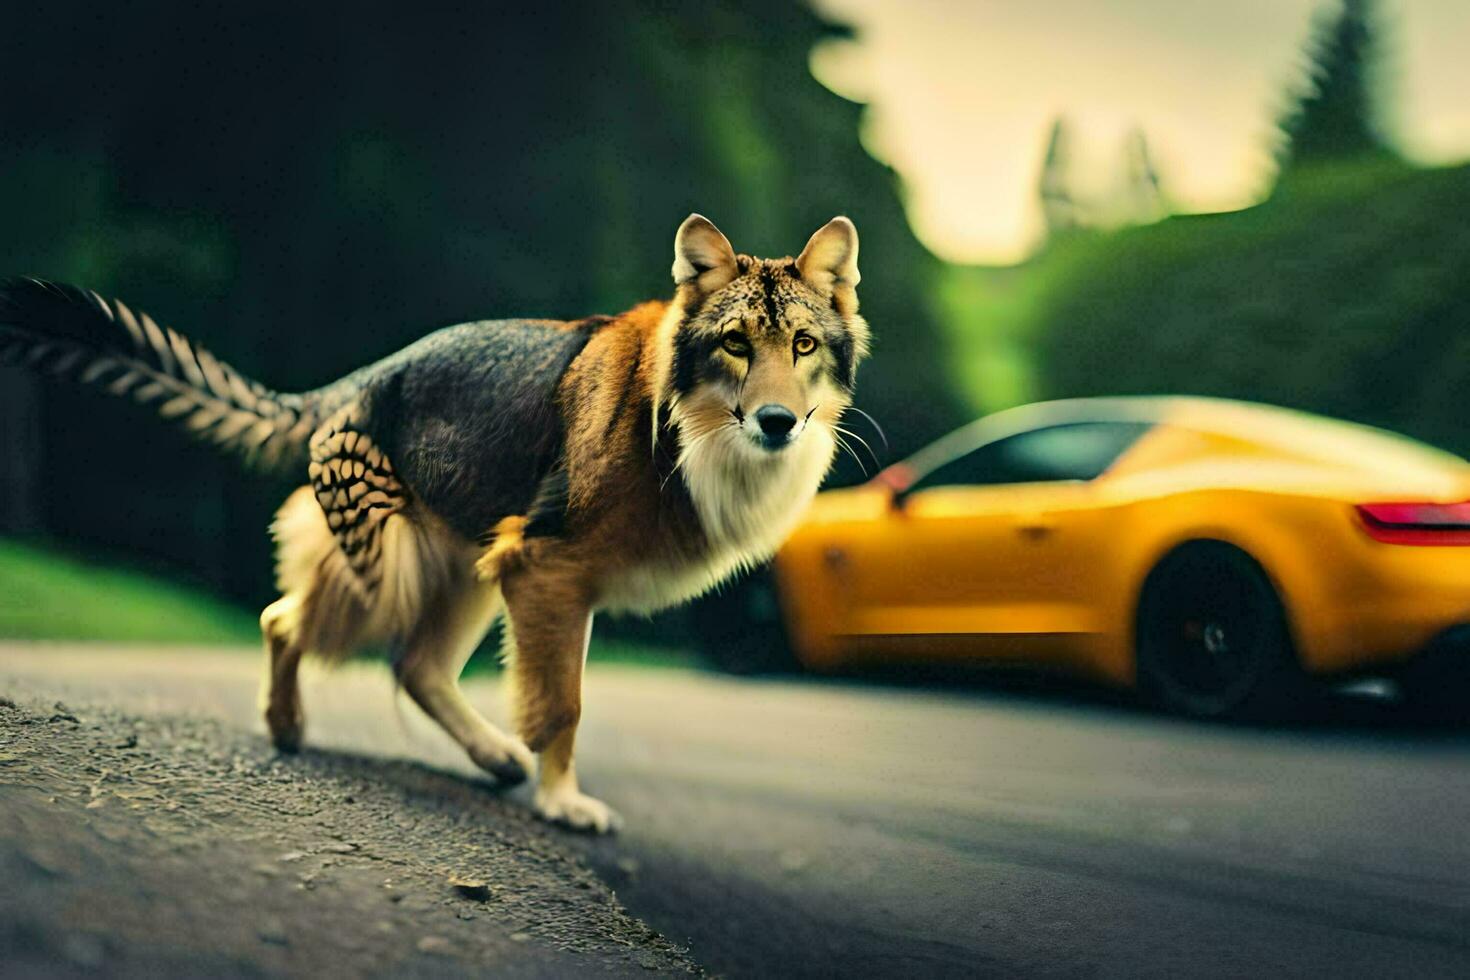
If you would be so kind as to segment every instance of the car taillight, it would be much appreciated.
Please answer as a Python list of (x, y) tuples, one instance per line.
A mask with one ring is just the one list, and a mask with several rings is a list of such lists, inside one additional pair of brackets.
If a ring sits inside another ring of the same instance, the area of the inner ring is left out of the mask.
[(1470, 502), (1447, 504), (1425, 503), (1380, 503), (1359, 505), (1356, 509), (1366, 533), (1376, 540), (1389, 543), (1432, 546), (1441, 545), (1470, 545)]

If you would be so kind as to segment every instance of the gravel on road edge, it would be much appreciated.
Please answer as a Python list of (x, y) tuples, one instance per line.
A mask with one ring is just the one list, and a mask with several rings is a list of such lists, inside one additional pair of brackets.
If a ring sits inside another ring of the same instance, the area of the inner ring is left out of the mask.
[(627, 913), (604, 882), (562, 840), (489, 786), (412, 763), (309, 750), (295, 757), (279, 757), (262, 738), (203, 717), (138, 715), (102, 706), (60, 702), (43, 690), (20, 688), (0, 697), (0, 882), (0, 960), (9, 976), (149, 976), (185, 974), (224, 977), (293, 974), (436, 976), (486, 971), (502, 976), (700, 974), (687, 953)]

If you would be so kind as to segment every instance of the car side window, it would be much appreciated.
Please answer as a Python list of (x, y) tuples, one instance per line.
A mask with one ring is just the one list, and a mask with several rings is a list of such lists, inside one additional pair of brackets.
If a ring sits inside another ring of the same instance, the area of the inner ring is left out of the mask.
[(911, 491), (943, 486), (971, 486), (1063, 481), (1089, 481), (1099, 476), (1150, 427), (1149, 423), (1117, 422), (1085, 422), (1052, 426), (1012, 435), (981, 446), (931, 470), (914, 484)]

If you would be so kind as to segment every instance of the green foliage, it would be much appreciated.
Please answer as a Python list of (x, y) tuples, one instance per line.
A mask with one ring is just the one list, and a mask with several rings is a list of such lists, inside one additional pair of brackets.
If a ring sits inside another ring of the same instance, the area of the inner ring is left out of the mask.
[(1460, 396), (1470, 384), (1470, 229), (1458, 216), (1470, 195), (1470, 166), (1421, 172), (1382, 158), (1301, 166), (1288, 175), (1267, 204), (1238, 213), (1177, 218), (1075, 243), (1068, 254), (1039, 258), (1035, 274), (1048, 283), (1028, 315), (1036, 340), (1040, 393), (1050, 397), (1175, 392), (1261, 400), (1377, 425), (1470, 455)]
[(119, 642), (211, 643), (259, 643), (256, 619), (239, 607), (220, 602), (197, 591), (135, 571), (105, 567), (11, 540), (0, 539), (0, 637), (34, 640), (105, 640)]
[[(386, 7), (344, 18), (334, 6), (265, 1), (243, 16), (234, 8), (176, 5), (157, 13), (60, 0), (9, 12), (0, 39), (0, 86), (27, 97), (0, 100), (0, 272), (68, 279), (120, 298), (193, 337), (248, 374), (282, 390), (312, 388), (395, 349), (437, 326), (474, 318), (608, 314), (668, 293), (673, 232), (691, 210), (711, 216), (742, 252), (788, 255), (835, 213), (852, 216), (862, 236), (864, 310), (875, 328), (875, 357), (860, 381), (860, 405), (883, 422), (900, 454), (961, 418), (942, 371), (944, 338), (928, 291), (939, 265), (911, 235), (891, 172), (866, 155), (858, 140), (859, 107), (825, 90), (807, 70), (811, 47), (833, 31), (805, 7), (778, 1), (673, 5), (641, 0), (520, 8), (493, 5)], [(257, 605), (270, 599), (268, 519), (287, 487), (258, 485), (129, 405), (0, 373), (11, 418), (24, 407), (43, 447), (24, 486), (42, 488), (25, 507), (0, 496), (0, 514), (40, 514), (27, 529), (185, 569), (221, 592)]]
[(935, 294), (944, 313), (942, 318), (954, 356), (946, 366), (971, 415), (992, 412), (1041, 399), (1049, 388), (1036, 352), (1050, 327), (1048, 316), (1053, 297), (1067, 290), (1076, 275), (1086, 275), (1097, 263), (1105, 263), (1113, 235), (1075, 226), (1064, 234), (1053, 236), (1044, 251), (1022, 265), (1007, 267), (947, 266), (937, 276)]
[(1380, 23), (1372, 0), (1346, 0), (1318, 20), (1309, 49), (1309, 81), (1282, 118), (1281, 175), (1269, 202), (1238, 213), (1176, 218), (1107, 235), (1073, 235), (1059, 241), (1025, 269), (1029, 303), (1005, 323), (1034, 343), (1038, 394), (1049, 396), (1180, 392), (1260, 400), (1374, 424), (1469, 454), (1470, 444), (1455, 397), (1470, 380), (1470, 231), (1458, 217), (1470, 192), (1470, 167), (1424, 171), (1404, 165), (1384, 143), (1375, 105)]
[(961, 391), (971, 414), (981, 414), (1033, 401), (1039, 383), (1034, 370), (1035, 311), (1050, 282), (1051, 263), (1034, 263), (1014, 269), (950, 266), (936, 276), (936, 293), (950, 337), (954, 356), (946, 366), (952, 382)]

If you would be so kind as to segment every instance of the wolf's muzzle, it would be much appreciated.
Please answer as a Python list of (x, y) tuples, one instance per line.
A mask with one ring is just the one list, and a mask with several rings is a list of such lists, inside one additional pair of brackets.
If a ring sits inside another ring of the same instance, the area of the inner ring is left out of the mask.
[(761, 431), (761, 440), (764, 447), (770, 450), (776, 450), (786, 445), (789, 441), (797, 420), (796, 415), (783, 406), (776, 404), (766, 404), (755, 411), (755, 419)]

